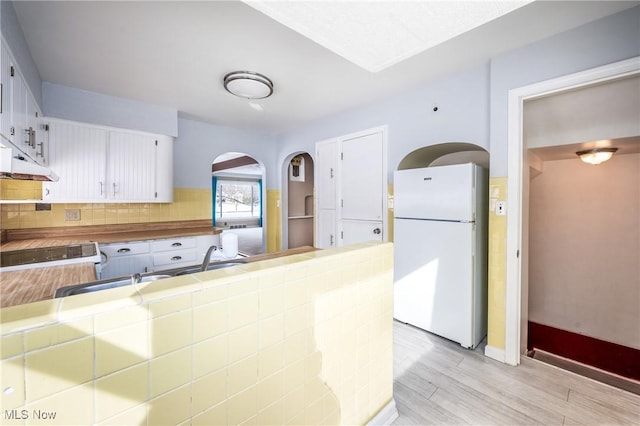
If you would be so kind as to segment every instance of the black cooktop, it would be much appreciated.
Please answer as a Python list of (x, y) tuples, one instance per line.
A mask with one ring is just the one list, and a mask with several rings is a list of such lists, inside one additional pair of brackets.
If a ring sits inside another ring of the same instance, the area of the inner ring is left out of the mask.
[(92, 243), (76, 244), (70, 245), (28, 249), (8, 251), (4, 251), (0, 253), (0, 267), (7, 267), (28, 264), (79, 258), (95, 256), (97, 254), (96, 249), (96, 245)]

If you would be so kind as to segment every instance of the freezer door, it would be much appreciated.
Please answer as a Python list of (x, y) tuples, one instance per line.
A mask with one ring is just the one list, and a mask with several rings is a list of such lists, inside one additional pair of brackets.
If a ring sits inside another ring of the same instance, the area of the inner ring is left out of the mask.
[(400, 218), (415, 218), (462, 221), (473, 221), (475, 205), (475, 180), (477, 165), (470, 163), (465, 164), (394, 171), (394, 216)]
[(394, 316), (397, 320), (410, 324), (459, 343), (466, 348), (475, 346), (473, 333), (475, 322), (473, 304), (474, 281), (473, 274), (473, 242), (474, 232), (472, 223), (462, 223), (395, 219), (394, 224)]

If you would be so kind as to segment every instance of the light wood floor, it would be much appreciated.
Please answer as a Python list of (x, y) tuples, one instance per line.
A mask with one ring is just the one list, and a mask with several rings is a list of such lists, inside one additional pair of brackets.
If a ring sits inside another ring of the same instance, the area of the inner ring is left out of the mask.
[(519, 425), (528, 424), (561, 425), (640, 425), (640, 396), (591, 380), (523, 356), (521, 366), (513, 367), (498, 362), (484, 356), (482, 347), (475, 350), (464, 349), (457, 344), (408, 325), (394, 322), (394, 396), (400, 417), (395, 421), (394, 425), (468, 424), (481, 425)]

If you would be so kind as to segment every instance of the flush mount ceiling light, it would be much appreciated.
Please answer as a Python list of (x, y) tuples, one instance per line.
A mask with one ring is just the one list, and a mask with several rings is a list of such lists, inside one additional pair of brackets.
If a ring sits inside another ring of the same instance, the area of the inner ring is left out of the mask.
[(223, 80), (225, 89), (230, 93), (236, 96), (248, 99), (263, 99), (269, 97), (273, 92), (273, 84), (271, 80), (265, 76), (256, 72), (248, 71), (236, 71), (226, 74)]
[(371, 72), (377, 72), (521, 7), (531, 2), (531, 0), (519, 1), (508, 0), (502, 1), (426, 1), (298, 1), (243, 0), (248, 5), (359, 66)]
[(586, 150), (575, 152), (580, 158), (583, 162), (595, 165), (599, 164), (606, 161), (610, 159), (614, 153), (619, 149), (616, 148), (598, 148), (594, 149)]

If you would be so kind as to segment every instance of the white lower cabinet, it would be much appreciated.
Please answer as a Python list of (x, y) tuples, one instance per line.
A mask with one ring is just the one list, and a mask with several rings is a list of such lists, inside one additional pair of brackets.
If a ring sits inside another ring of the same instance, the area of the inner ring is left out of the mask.
[(100, 279), (105, 279), (132, 275), (136, 273), (142, 273), (152, 271), (153, 263), (153, 257), (150, 250), (150, 245), (148, 241), (105, 244), (100, 244), (99, 246), (102, 257), (101, 272)]
[(201, 264), (208, 249), (212, 245), (219, 245), (219, 235), (201, 235), (168, 239), (159, 239), (120, 243), (108, 243), (99, 245), (103, 260), (101, 267), (101, 279), (105, 279), (132, 275), (136, 273), (142, 273), (167, 270), (187, 266)]
[(151, 244), (153, 255), (154, 271), (184, 266), (192, 265), (198, 263), (197, 248), (197, 237), (185, 237), (183, 238), (157, 240), (153, 240)]

